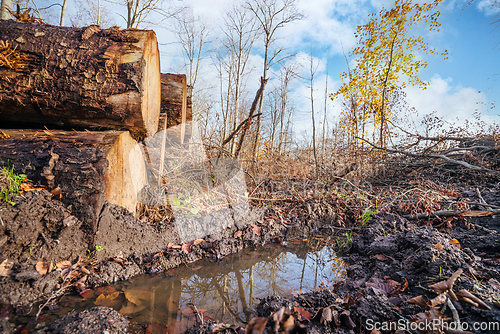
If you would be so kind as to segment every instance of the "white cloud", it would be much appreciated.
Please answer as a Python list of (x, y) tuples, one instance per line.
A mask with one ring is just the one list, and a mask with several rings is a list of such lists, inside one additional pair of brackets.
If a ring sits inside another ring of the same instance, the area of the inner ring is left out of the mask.
[(440, 117), (444, 120), (455, 125), (463, 125), (466, 120), (472, 121), (476, 111), (482, 114), (482, 119), (488, 122), (498, 121), (497, 118), (487, 114), (487, 106), (488, 100), (486, 94), (475, 89), (458, 85), (453, 85), (453, 78), (442, 79), (438, 74), (435, 74), (430, 81), (429, 87), (425, 90), (421, 90), (415, 87), (409, 87), (405, 89), (407, 96), (407, 101), (411, 107), (415, 107), (419, 114), (411, 115), (413, 121), (418, 125), (424, 116), (424, 115), (436, 112), (436, 116)]
[(482, 12), (487, 16), (498, 14), (500, 13), (500, 4), (498, 0), (481, 0), (477, 2), (477, 6), (478, 10)]

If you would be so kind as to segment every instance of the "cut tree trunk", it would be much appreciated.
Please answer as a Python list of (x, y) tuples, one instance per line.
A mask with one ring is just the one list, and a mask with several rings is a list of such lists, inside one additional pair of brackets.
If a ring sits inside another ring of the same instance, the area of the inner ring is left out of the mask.
[(72, 128), (129, 130), (134, 138), (143, 138), (157, 132), (160, 107), (160, 78), (159, 55), (156, 37), (154, 31), (124, 30), (117, 28), (103, 30), (94, 25), (84, 28), (59, 27), (41, 24), (10, 21), (0, 21), (0, 39), (8, 45), (0, 48), (3, 56), (8, 55), (7, 61), (0, 64), (0, 121), (6, 121), (47, 125), (52, 124)]
[(168, 128), (192, 121), (192, 111), (191, 98), (190, 94), (191, 90), (188, 90), (186, 78), (185, 74), (171, 74), (169, 73), (165, 74), (161, 73), (161, 103), (160, 116), (158, 128), (158, 131), (165, 130), (165, 119), (167, 123), (166, 128)]
[(67, 205), (72, 205), (73, 214), (83, 221), (87, 230), (93, 235), (97, 230), (99, 217), (105, 200), (124, 207), (135, 214), (137, 202), (137, 193), (147, 182), (146, 167), (139, 147), (128, 131), (84, 132), (74, 132), (39, 130), (5, 130), (0, 131), (0, 150), (0, 166), (13, 166), (15, 172), (24, 174), (36, 185), (45, 185), (48, 191), (61, 192), (61, 200)]

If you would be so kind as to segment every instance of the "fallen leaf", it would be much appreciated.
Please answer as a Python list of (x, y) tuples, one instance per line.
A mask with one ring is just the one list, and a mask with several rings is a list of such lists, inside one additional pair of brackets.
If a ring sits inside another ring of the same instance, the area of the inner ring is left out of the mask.
[(189, 326), (190, 326), (189, 322), (187, 318), (184, 318), (171, 324), (167, 327), (168, 334), (180, 334), (185, 333)]
[(372, 277), (369, 282), (364, 283), (368, 287), (372, 287), (377, 293), (377, 291), (387, 296), (392, 292), (392, 287), (381, 279)]
[(449, 242), (450, 243), (455, 246), (459, 249), (461, 249), (462, 248), (458, 240), (456, 239), (453, 239), (449, 240)]
[(356, 327), (356, 325), (350, 316), (350, 311), (346, 310), (345, 310), (340, 314), (340, 318), (341, 318), (343, 323), (347, 325), (348, 329), (352, 330), (352, 329)]
[(100, 295), (100, 294), (107, 295), (114, 293), (117, 290), (113, 287), (109, 286), (104, 286), (97, 288), (96, 292)]
[(96, 293), (93, 289), (86, 289), (80, 292), (80, 296), (81, 296), (85, 299), (91, 299), (95, 297)]
[(51, 271), (52, 267), (52, 266), (51, 262), (41, 261), (40, 261), (36, 264), (35, 268), (37, 272), (41, 275), (44, 275)]
[(193, 245), (197, 245), (205, 241), (205, 240), (200, 238), (198, 239), (197, 239), (193, 241)]
[(268, 320), (268, 318), (264, 317), (255, 317), (250, 320), (245, 329), (245, 334), (261, 334), (264, 330)]
[(121, 314), (126, 315), (130, 315), (141, 312), (141, 311), (145, 309), (147, 307), (144, 305), (137, 305), (130, 302), (123, 306), (122, 306), (119, 312)]
[(327, 325), (328, 324), (333, 320), (332, 309), (329, 307), (325, 308), (324, 307), (321, 316), (320, 321), (323, 325)]
[[(183, 308), (182, 310), (181, 308), (181, 313), (185, 316), (187, 317), (196, 316), (197, 313), (191, 308)], [(202, 314), (208, 311), (203, 309), (199, 309), (197, 310), (199, 314)]]
[(242, 231), (236, 231), (234, 234), (234, 238), (241, 238), (243, 236), (244, 232)]
[(72, 263), (70, 261), (64, 260), (66, 261), (61, 261), (56, 263), (56, 268), (60, 270), (64, 270), (72, 267)]
[(127, 259), (120, 255), (119, 255), (112, 257), (113, 261), (114, 261), (118, 263), (123, 266), (126, 264), (130, 263), (129, 262)]
[(417, 305), (425, 309), (426, 309), (428, 305), (426, 300), (425, 300), (424, 296), (420, 295), (415, 297), (414, 297), (408, 300), (407, 302), (411, 304)]
[(353, 282), (353, 286), (354, 288), (358, 288), (360, 287), (365, 283), (364, 280), (358, 280)]
[(437, 293), (439, 294), (443, 293), (448, 290), (449, 290), (453, 287), (454, 283), (463, 271), (460, 267), (456, 272), (452, 274), (452, 275), (449, 279), (445, 281), (441, 281), (431, 285), (429, 285), (429, 288), (433, 290)]
[(391, 279), (387, 279), (386, 282), (391, 288), (391, 290), (390, 294), (392, 295), (397, 293), (401, 291), (401, 284), (398, 282)]
[(405, 280), (405, 282), (401, 290), (401, 292), (405, 291), (408, 287), (409, 286), (408, 282), (406, 278), (404, 278)]
[(435, 243), (437, 244), (433, 245), (433, 247), (439, 250), (442, 250), (443, 249), (443, 245), (440, 243)]
[(194, 243), (193, 241), (189, 241), (191, 242), (186, 242), (182, 244), (182, 251), (187, 254), (189, 254), (191, 252), (191, 248)]
[(374, 255), (376, 259), (383, 261), (387, 260), (386, 259), (386, 256), (383, 254), (376, 254), (378, 255)]
[(100, 306), (105, 306), (110, 307), (116, 304), (116, 300), (117, 298), (120, 294), (121, 293), (117, 291), (113, 293), (108, 295), (106, 295), (102, 294), (98, 296), (94, 304)]
[(477, 304), (475, 305), (472, 302), (471, 304), (479, 308), (485, 310), (491, 310), (491, 308), (480, 299), (468, 291), (462, 289), (456, 293), (456, 296), (461, 300), (463, 300), (470, 303), (471, 300)]
[(174, 244), (170, 243), (167, 246), (167, 250), (174, 249), (181, 249), (181, 246), (179, 245)]
[(87, 275), (81, 277), (78, 281), (74, 283), (74, 286), (79, 290), (77, 291), (82, 291), (86, 290), (85, 282), (87, 278)]
[(389, 297), (388, 300), (391, 304), (398, 306), (401, 304), (402, 300), (398, 297)]
[(311, 316), (309, 312), (306, 310), (300, 307), (295, 307), (294, 305), (294, 312), (296, 312), (298, 316), (298, 320), (301, 321), (305, 321), (303, 320), (309, 321), (311, 320)]
[(151, 323), (146, 329), (145, 333), (148, 334), (166, 334), (168, 333), (167, 328), (165, 325), (157, 323)]
[(126, 300), (136, 305), (137, 306), (141, 306), (142, 304), (143, 303), (139, 300), (141, 299), (147, 301), (151, 300), (151, 293), (150, 291), (140, 290), (125, 290), (124, 293)]
[(261, 227), (260, 227), (257, 225), (252, 225), (252, 227), (253, 233), (260, 236), (261, 234)]

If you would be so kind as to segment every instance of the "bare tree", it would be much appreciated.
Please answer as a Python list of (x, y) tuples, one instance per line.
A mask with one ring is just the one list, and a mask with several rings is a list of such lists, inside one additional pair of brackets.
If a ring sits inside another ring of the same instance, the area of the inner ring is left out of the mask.
[(64, 26), (65, 22), (66, 11), (67, 9), (68, 0), (64, 0), (63, 3), (61, 11), (60, 22), (60, 26)]
[(317, 157), (316, 136), (316, 130), (314, 104), (314, 77), (317, 70), (319, 64), (314, 65), (314, 60), (313, 55), (311, 49), (310, 62), (310, 93), (311, 107), (312, 129), (313, 133), (312, 134), (312, 143), (313, 153), (316, 170), (316, 178), (320, 177), (319, 176), (319, 166)]
[[(207, 92), (202, 92), (198, 84), (201, 67), (202, 63), (209, 57), (211, 51), (210, 29), (207, 23), (200, 17), (194, 17), (193, 13), (186, 9), (175, 16), (175, 30), (181, 50), (184, 63), (183, 65), (187, 78), (187, 83), (190, 87), (192, 91), (192, 99), (193, 117), (199, 120), (203, 118), (202, 125), (206, 126), (202, 130), (204, 138), (206, 138), (207, 130), (210, 121), (209, 112), (213, 105), (212, 99), (207, 96)], [(199, 103), (201, 96), (205, 96), (203, 103)]]
[[(157, 25), (166, 19), (171, 18), (178, 14), (183, 8), (172, 11), (172, 8), (165, 8), (167, 0), (105, 0), (114, 4), (125, 5), (127, 12), (126, 16), (119, 14), (126, 22), (126, 29), (136, 29), (145, 24), (153, 25)], [(157, 14), (154, 21), (147, 21), (152, 14)]]
[(70, 21), (73, 26), (84, 26), (93, 24), (98, 25), (101, 27), (109, 27), (115, 24), (114, 23), (113, 16), (107, 8), (111, 4), (103, 5), (103, 0), (77, 0), (77, 9), (74, 15), (70, 16)]
[[(259, 22), (264, 41), (264, 54), (263, 79), (267, 80), (267, 73), (271, 66), (278, 60), (284, 48), (279, 48), (275, 50), (270, 54), (271, 48), (276, 38), (276, 31), (280, 28), (287, 24), (302, 18), (302, 16), (297, 10), (295, 4), (295, 0), (248, 0), (246, 3), (247, 8), (253, 13)], [(253, 148), (254, 159), (257, 152), (257, 145), (261, 128), (261, 117), (257, 117), (257, 128)], [(258, 113), (262, 113), (263, 101), (263, 96), (259, 102)]]
[[(254, 16), (244, 7), (240, 5), (234, 5), (224, 16), (224, 27), (223, 29), (224, 37), (221, 42), (225, 52), (226, 60), (230, 63), (226, 65), (226, 72), (228, 76), (226, 109), (227, 121), (224, 118), (224, 124), (231, 125), (230, 132), (236, 129), (240, 113), (240, 103), (242, 92), (244, 77), (248, 73), (247, 66), (249, 57), (254, 43), (258, 36), (256, 33), (256, 27), (257, 23)], [(236, 146), (234, 136), (232, 137), (230, 153), (234, 154)], [(223, 140), (225, 139), (227, 133), (224, 133)], [(229, 113), (231, 107), (233, 112)]]
[(12, 0), (3, 0), (1, 1), (0, 14), (0, 19), (5, 20), (11, 19), (12, 18), (12, 14), (11, 14), (13, 2)]

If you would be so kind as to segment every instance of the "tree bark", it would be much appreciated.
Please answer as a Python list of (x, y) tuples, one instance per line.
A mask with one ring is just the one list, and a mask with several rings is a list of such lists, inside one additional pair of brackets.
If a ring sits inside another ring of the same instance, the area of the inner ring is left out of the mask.
[(85, 229), (93, 235), (97, 230), (100, 213), (106, 200), (114, 204), (122, 206), (135, 213), (137, 201), (137, 191), (146, 184), (146, 167), (140, 150), (128, 131), (82, 132), (72, 132), (49, 130), (20, 130), (2, 129), (0, 135), (0, 166), (7, 165), (17, 173), (23, 173), (36, 185), (45, 185), (48, 191), (56, 190), (61, 192), (61, 200), (67, 205), (72, 205), (74, 215), (78, 217), (85, 225)]
[(0, 15), (0, 20), (8, 20), (12, 18), (12, 16), (11, 12), (13, 7), (12, 6), (12, 0), (1, 0)]
[(0, 67), (0, 120), (23, 123), (52, 124), (69, 128), (78, 128), (128, 130), (136, 138), (142, 138), (157, 132), (160, 107), (160, 78), (159, 55), (156, 37), (153, 31), (110, 29), (102, 30), (96, 25), (83, 28), (58, 27), (32, 23), (10, 21), (0, 21), (0, 40), (9, 42), (20, 57), (9, 67)]
[(162, 131), (165, 127), (165, 121), (167, 122), (166, 127), (167, 128), (193, 121), (192, 120), (192, 109), (190, 91), (187, 86), (186, 75), (182, 74), (172, 74), (169, 73), (165, 74), (161, 74), (161, 104), (158, 131)]

